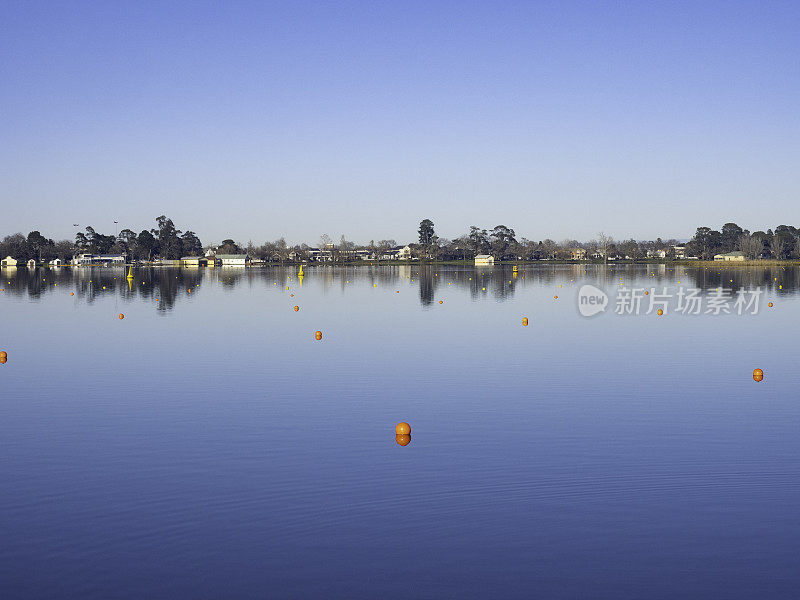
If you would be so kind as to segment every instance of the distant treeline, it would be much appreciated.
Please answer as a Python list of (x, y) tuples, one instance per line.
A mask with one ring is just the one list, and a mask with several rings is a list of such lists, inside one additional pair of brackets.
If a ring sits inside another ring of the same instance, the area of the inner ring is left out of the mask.
[[(568, 239), (557, 242), (551, 239), (535, 241), (517, 235), (514, 230), (502, 224), (488, 230), (474, 225), (463, 235), (454, 239), (447, 239), (437, 236), (432, 220), (424, 219), (419, 225), (417, 241), (409, 244), (412, 258), (427, 260), (466, 260), (480, 254), (490, 254), (497, 260), (524, 260), (573, 259), (580, 257), (600, 259), (613, 258), (641, 259), (656, 256), (672, 259), (680, 255), (710, 260), (717, 254), (740, 250), (747, 258), (800, 259), (800, 229), (787, 225), (779, 225), (773, 230), (751, 232), (734, 223), (727, 223), (719, 230), (699, 226), (689, 243), (681, 244), (675, 239), (645, 241), (632, 239), (616, 240), (600, 232), (596, 239), (584, 242)], [(174, 259), (202, 254), (204, 246), (194, 232), (177, 230), (172, 220), (163, 215), (156, 219), (156, 228), (135, 233), (132, 229), (122, 229), (118, 235), (101, 234), (90, 226), (77, 234), (74, 241), (64, 240), (56, 242), (43, 236), (39, 231), (32, 231), (26, 236), (20, 233), (7, 236), (0, 242), (0, 257), (10, 256), (23, 261), (33, 258), (42, 262), (58, 258), (66, 262), (76, 253), (123, 254), (131, 260)], [(232, 239), (226, 239), (214, 249), (218, 254), (246, 253), (252, 258), (271, 262), (302, 261), (313, 260), (316, 250), (326, 250), (326, 258), (336, 263), (356, 260), (356, 250), (366, 250), (377, 260), (398, 247), (396, 240), (386, 239), (359, 245), (342, 237), (336, 242), (324, 233), (315, 247), (305, 243), (291, 246), (282, 238), (259, 245), (238, 243)], [(678, 255), (675, 247), (683, 250)]]
[(18, 260), (26, 261), (30, 259), (46, 261), (58, 258), (67, 263), (76, 253), (110, 254), (122, 254), (131, 259), (149, 260), (155, 257), (177, 259), (183, 256), (201, 254), (204, 248), (195, 233), (191, 231), (182, 232), (176, 229), (172, 220), (162, 215), (156, 219), (157, 227), (150, 230), (143, 230), (138, 234), (130, 229), (122, 229), (118, 235), (108, 235), (97, 232), (93, 227), (87, 226), (84, 231), (78, 232), (74, 242), (67, 240), (56, 241), (45, 237), (38, 231), (32, 231), (26, 236), (20, 233), (7, 236), (0, 242), (0, 255), (13, 257)]

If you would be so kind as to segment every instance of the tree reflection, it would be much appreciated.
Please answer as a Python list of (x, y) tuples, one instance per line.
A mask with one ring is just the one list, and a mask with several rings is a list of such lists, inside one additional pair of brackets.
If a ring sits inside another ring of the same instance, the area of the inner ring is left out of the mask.
[(483, 267), (436, 265), (326, 266), (305, 266), (303, 281), (298, 278), (296, 266), (236, 268), (140, 268), (133, 271), (133, 279), (127, 280), (125, 269), (110, 267), (13, 268), (0, 270), (3, 294), (38, 301), (50, 294), (74, 292), (74, 301), (92, 303), (104, 296), (114, 296), (127, 301), (149, 300), (162, 315), (179, 306), (181, 298), (201, 296), (205, 288), (216, 287), (229, 291), (243, 284), (257, 289), (299, 290), (302, 286), (319, 289), (324, 293), (350, 294), (354, 287), (401, 289), (402, 285), (416, 286), (420, 305), (428, 308), (436, 303), (437, 294), (463, 292), (475, 301), (488, 298), (501, 302), (513, 297), (519, 287), (550, 287), (554, 294), (579, 282), (591, 283), (610, 291), (622, 285), (647, 289), (669, 287), (699, 288), (704, 293), (715, 293), (718, 287), (735, 293), (743, 289), (762, 288), (768, 296), (795, 294), (800, 288), (800, 267), (713, 265), (702, 266), (658, 264), (648, 265), (544, 264), (522, 265), (515, 274), (511, 265)]

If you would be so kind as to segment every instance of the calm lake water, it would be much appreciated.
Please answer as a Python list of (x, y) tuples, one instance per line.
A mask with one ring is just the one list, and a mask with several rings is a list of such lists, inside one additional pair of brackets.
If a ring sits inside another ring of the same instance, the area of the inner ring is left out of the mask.
[[(294, 268), (139, 270), (130, 285), (121, 269), (1, 271), (0, 346), (9, 356), (0, 372), (0, 597), (13, 598), (797, 598), (800, 588), (800, 375), (796, 342), (800, 315), (800, 270), (776, 267), (688, 268), (661, 265), (617, 267), (557, 265), (495, 268), (449, 267), (307, 268), (301, 285)], [(589, 296), (608, 296), (606, 310), (587, 318), (579, 310), (579, 291)], [(398, 446), (393, 428), (401, 420), (412, 424), (411, 444)], [(678, 310), (690, 295), (700, 303), (700, 315)], [(754, 368), (764, 369), (764, 381), (753, 381)]]

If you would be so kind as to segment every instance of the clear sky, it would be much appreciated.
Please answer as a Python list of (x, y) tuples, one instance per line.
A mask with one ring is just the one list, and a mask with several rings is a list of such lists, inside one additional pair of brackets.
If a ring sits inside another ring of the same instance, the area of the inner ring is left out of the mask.
[(800, 223), (800, 2), (317, 2), (0, 2), (0, 235), (37, 228), (50, 238), (74, 237), (73, 222), (113, 234), (116, 221), (137, 231), (155, 226), (155, 216), (167, 213), (180, 229), (193, 229), (207, 244), (227, 237), (260, 243), (284, 235), (290, 243), (316, 243), (322, 233), (364, 242), (386, 238), (412, 242), (420, 219), (432, 218), (441, 237), (457, 237), (473, 223), (487, 228), (504, 223), (529, 239), (593, 238), (600, 229), (618, 238), (690, 237), (697, 225), (719, 227), (730, 219), (751, 230)]

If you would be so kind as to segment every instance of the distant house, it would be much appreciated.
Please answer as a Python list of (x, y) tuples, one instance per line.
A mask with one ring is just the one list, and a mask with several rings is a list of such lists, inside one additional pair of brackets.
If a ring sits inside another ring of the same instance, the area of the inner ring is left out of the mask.
[[(331, 250), (325, 250), (318, 248), (314, 247), (312, 248), (308, 248), (307, 252), (311, 261), (320, 262), (327, 262), (332, 261), (333, 255)], [(289, 259), (296, 260), (291, 258), (291, 254)]]
[(490, 255), (476, 255), (474, 263), (477, 266), (489, 266), (494, 265), (494, 257)]
[(727, 253), (714, 255), (714, 261), (734, 261), (738, 262), (741, 261), (745, 261), (746, 258), (743, 252), (737, 251)]
[(648, 250), (647, 253), (648, 258), (654, 258), (665, 259), (666, 257), (666, 251), (664, 250)]
[(31, 259), (27, 261), (27, 267), (30, 269), (35, 269), (36, 267), (36, 261), (33, 259)]
[(584, 260), (587, 254), (586, 250), (581, 248), (574, 248), (570, 250), (572, 260)]
[(55, 258), (49, 262), (49, 266), (52, 267), (60, 267), (63, 265), (63, 261), (59, 258)]
[(379, 260), (412, 260), (412, 251), (410, 245), (402, 246), (398, 245), (387, 249), (382, 252), (379, 257)]
[(251, 261), (247, 254), (219, 254), (215, 257), (223, 267), (227, 266), (244, 267)]
[(374, 260), (375, 256), (373, 252), (368, 249), (361, 249), (355, 251), (356, 258), (365, 261), (369, 261)]
[(180, 258), (180, 262), (182, 267), (195, 267), (206, 266), (208, 259), (204, 257), (200, 256), (188, 256)]
[(380, 260), (398, 260), (400, 255), (400, 251), (403, 247), (398, 246), (396, 247), (387, 249), (382, 252), (379, 257)]
[(17, 260), (10, 256), (5, 257), (7, 258), (1, 260), (0, 263), (0, 267), (6, 268), (11, 267), (16, 267), (18, 262)]

